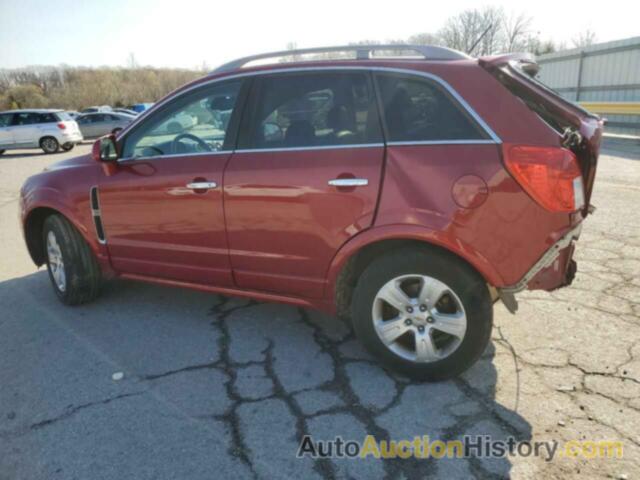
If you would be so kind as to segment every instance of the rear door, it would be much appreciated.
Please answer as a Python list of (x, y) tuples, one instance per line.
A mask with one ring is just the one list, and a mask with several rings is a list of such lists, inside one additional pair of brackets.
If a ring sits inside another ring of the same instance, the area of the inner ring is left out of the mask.
[(363, 71), (336, 71), (318, 70), (256, 77), (243, 121), (238, 147), (225, 172), (224, 192), (225, 212), (231, 262), (237, 286), (244, 288), (307, 297), (322, 297), (324, 289), (324, 281), (331, 260), (341, 245), (372, 224), (376, 207), (384, 155), (383, 139), (370, 74)]

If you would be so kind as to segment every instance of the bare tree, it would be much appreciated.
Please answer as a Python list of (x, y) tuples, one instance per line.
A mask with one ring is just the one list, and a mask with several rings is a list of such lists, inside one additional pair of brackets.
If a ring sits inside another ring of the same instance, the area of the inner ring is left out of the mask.
[(410, 36), (407, 43), (414, 45), (438, 45), (442, 42), (438, 35), (429, 33), (422, 33)]
[(575, 48), (581, 48), (589, 46), (595, 43), (597, 38), (596, 33), (589, 29), (581, 32), (577, 35), (571, 40), (572, 43)]
[(133, 52), (130, 52), (128, 56), (127, 55), (126, 66), (127, 68), (132, 69), (138, 68), (139, 65)]
[(523, 13), (515, 14), (513, 12), (508, 15), (503, 13), (501, 21), (504, 38), (504, 42), (503, 49), (508, 52), (527, 50), (528, 43), (531, 39), (531, 29), (533, 21), (532, 18)]
[(482, 9), (471, 9), (449, 18), (439, 35), (444, 45), (451, 48), (463, 51), (469, 54), (482, 55), (493, 53), (499, 50), (502, 43), (502, 19), (503, 13), (502, 9), (493, 7), (486, 7)]

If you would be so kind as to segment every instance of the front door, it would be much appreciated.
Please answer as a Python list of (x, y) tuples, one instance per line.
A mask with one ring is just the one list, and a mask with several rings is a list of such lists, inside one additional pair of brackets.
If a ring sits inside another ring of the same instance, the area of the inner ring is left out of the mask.
[(33, 112), (16, 112), (13, 117), (12, 126), (13, 141), (15, 145), (24, 147), (29, 146), (37, 146), (41, 133), (39, 128), (40, 114)]
[(7, 113), (3, 114), (0, 114), (0, 150), (14, 146), (13, 145), (13, 135), (12, 131), (11, 122), (13, 117), (13, 113)]
[[(107, 246), (114, 269), (119, 272), (209, 285), (232, 286), (232, 279), (225, 230), (222, 196), (223, 171), (232, 151), (227, 139), (230, 134), (229, 122), (220, 121), (220, 109), (234, 111), (242, 82), (237, 80), (211, 86), (205, 86), (176, 98), (134, 127), (121, 140), (122, 157), (114, 174), (103, 176), (99, 182), (99, 200)], [(188, 127), (175, 131), (175, 117), (187, 115), (193, 120)]]
[(369, 73), (361, 71), (333, 71), (319, 70), (314, 72), (276, 74), (257, 78), (243, 119), (238, 148), (231, 159), (225, 173), (224, 198), (231, 263), (237, 285), (244, 288), (315, 298), (322, 297), (327, 270), (334, 255), (343, 243), (372, 224), (378, 196), (384, 153), (383, 141)]

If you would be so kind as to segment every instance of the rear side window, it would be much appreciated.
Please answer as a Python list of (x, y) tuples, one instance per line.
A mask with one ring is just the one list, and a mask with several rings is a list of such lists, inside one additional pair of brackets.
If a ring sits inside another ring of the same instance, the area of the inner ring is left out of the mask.
[(249, 115), (244, 115), (250, 124), (242, 127), (239, 148), (282, 148), (332, 146), (378, 143), (382, 142), (381, 130), (370, 76), (366, 73), (351, 73), (304, 73), (281, 74), (259, 79), (258, 87), (251, 96)]
[(415, 142), (426, 141), (477, 140), (487, 139), (488, 137), (451, 95), (435, 82), (429, 79), (399, 74), (388, 74), (376, 74), (383, 109), (383, 116), (389, 141)]
[(30, 125), (40, 123), (40, 114), (36, 113), (28, 112), (20, 112), (14, 114), (12, 125), (17, 126)]
[(58, 121), (56, 117), (53, 113), (42, 113), (38, 114), (38, 119), (37, 123), (55, 123)]
[(11, 123), (12, 118), (13, 114), (0, 114), (0, 127), (6, 127), (10, 125)]

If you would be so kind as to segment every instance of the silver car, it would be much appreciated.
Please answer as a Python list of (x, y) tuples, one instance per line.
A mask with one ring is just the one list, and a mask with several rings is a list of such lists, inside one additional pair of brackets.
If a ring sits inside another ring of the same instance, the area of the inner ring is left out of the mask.
[(103, 112), (79, 115), (76, 120), (84, 138), (94, 138), (116, 132), (126, 127), (136, 117), (129, 115), (120, 113), (112, 112), (107, 113)]
[(76, 122), (64, 111), (57, 109), (23, 109), (0, 112), (0, 155), (8, 150), (40, 147), (46, 153), (55, 153), (61, 148), (65, 151), (69, 151), (77, 144), (81, 142), (83, 138)]

